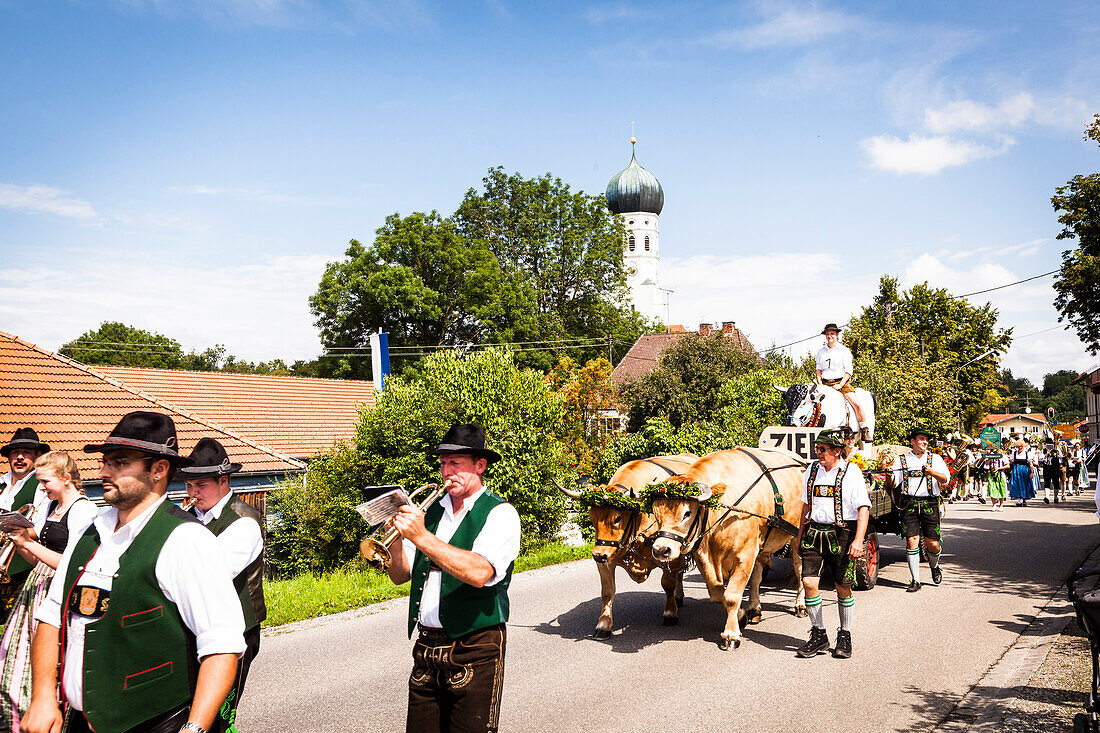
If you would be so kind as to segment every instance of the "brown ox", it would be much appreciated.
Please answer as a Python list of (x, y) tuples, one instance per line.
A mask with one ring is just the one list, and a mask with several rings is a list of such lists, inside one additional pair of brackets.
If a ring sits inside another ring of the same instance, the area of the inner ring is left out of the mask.
[[(754, 587), (758, 588), (764, 565), (756, 560), (779, 550), (793, 538), (781, 529), (770, 527), (767, 518), (776, 514), (775, 490), (782, 497), (782, 519), (796, 530), (803, 508), (804, 472), (799, 459), (786, 452), (749, 448), (738, 448), (711, 453), (698, 461), (682, 476), (669, 479), (698, 491), (693, 499), (659, 499), (653, 502), (653, 515), (659, 531), (653, 532), (652, 555), (661, 563), (676, 562), (686, 552), (691, 552), (708, 589), (711, 600), (722, 605), (728, 614), (725, 627), (721, 634), (720, 649), (739, 646), (742, 638), (740, 627), (742, 597), (751, 575)], [(722, 507), (706, 509), (702, 505), (712, 494), (721, 495)], [(804, 598), (800, 584), (795, 608), (797, 616), (804, 613)], [(750, 608), (759, 607), (759, 598), (750, 598)]]
[[(590, 511), (590, 519), (595, 529), (596, 544), (592, 554), (600, 575), (602, 608), (595, 630), (595, 638), (610, 637), (613, 625), (612, 604), (616, 593), (615, 574), (617, 566), (624, 568), (631, 579), (638, 583), (644, 582), (657, 565), (648, 551), (648, 539), (644, 533), (654, 524), (651, 516), (640, 512), (608, 507), (592, 507)], [(686, 453), (632, 461), (620, 466), (607, 485), (635, 499), (638, 491), (651, 483), (660, 482), (686, 471), (699, 457)], [(683, 601), (683, 560), (664, 564), (661, 582), (666, 594), (663, 625), (675, 625), (678, 621), (678, 610)], [(581, 493), (561, 490), (571, 497), (576, 499)]]

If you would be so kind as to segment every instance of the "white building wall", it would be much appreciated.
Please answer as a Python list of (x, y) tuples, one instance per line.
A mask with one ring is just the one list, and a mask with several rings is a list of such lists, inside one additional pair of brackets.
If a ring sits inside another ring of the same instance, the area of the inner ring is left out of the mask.
[(631, 212), (622, 215), (624, 224), (628, 232), (628, 238), (624, 250), (624, 262), (628, 271), (627, 281), (634, 307), (645, 317), (651, 319), (664, 319), (663, 300), (659, 275), (659, 215), (647, 212)]

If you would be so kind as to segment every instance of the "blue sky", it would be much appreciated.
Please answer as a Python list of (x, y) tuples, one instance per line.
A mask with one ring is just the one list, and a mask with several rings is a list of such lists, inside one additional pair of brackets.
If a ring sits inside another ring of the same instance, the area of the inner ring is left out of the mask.
[[(630, 122), (637, 122), (638, 160), (662, 181), (667, 199), (661, 222), (662, 284), (673, 289), (669, 315), (672, 322), (735, 320), (759, 348), (811, 335), (827, 320), (842, 322), (872, 297), (882, 272), (967, 293), (1057, 268), (1063, 247), (1049, 197), (1070, 176), (1100, 170), (1100, 148), (1081, 139), (1083, 126), (1100, 108), (1097, 38), (1100, 10), (1094, 2), (1054, 3), (650, 3), (373, 2), (359, 0), (0, 0), (0, 248), (8, 268), (0, 275), (0, 328), (51, 349), (104, 320), (119, 320), (172, 335), (191, 349), (223, 342), (229, 352), (249, 359), (310, 358), (320, 349), (307, 302), (326, 262), (340, 257), (348, 238), (369, 241), (388, 213), (436, 209), (448, 214), (491, 165), (533, 176), (550, 171), (574, 187), (596, 194), (629, 160)], [(1003, 363), (1035, 380), (1056, 368), (1086, 368), (1092, 361), (1072, 334), (1058, 330), (1049, 278), (987, 295), (1021, 337)]]

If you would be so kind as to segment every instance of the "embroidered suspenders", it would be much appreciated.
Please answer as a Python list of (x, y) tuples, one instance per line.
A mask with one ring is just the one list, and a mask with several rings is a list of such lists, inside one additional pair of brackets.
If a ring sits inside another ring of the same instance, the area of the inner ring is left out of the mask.
[(815, 461), (811, 464), (808, 482), (812, 497), (833, 498), (834, 510), (834, 525), (841, 528), (847, 527), (843, 516), (842, 489), (843, 480), (849, 465), (848, 461), (838, 472), (837, 477), (833, 486), (816, 484), (816, 478), (820, 465), (819, 461)]

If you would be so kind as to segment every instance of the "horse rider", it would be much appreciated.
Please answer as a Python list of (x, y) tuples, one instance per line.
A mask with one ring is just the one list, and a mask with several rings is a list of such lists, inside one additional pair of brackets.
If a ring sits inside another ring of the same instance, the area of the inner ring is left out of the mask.
[(498, 731), (509, 603), (507, 591), (520, 543), (520, 520), (514, 507), (486, 489), (482, 478), (487, 467), (502, 457), (488, 447), (483, 428), (476, 423), (453, 424), (439, 445), (427, 452), (439, 457), (440, 472), (448, 493), (424, 512), (412, 505), (403, 505), (391, 522), (403, 538), (403, 552), (395, 552), (387, 572), (395, 585), (411, 581), (408, 632), (420, 627), (413, 650), (414, 666), (410, 677), (406, 730), (410, 733), (437, 731)]
[(242, 609), (245, 622), (246, 651), (240, 661), (234, 688), (219, 712), (214, 731), (229, 730), (234, 724), (236, 713), (251, 664), (258, 652), (260, 641), (260, 625), (267, 617), (263, 592), (264, 520), (257, 510), (234, 494), (230, 485), (230, 475), (241, 470), (243, 464), (231, 462), (222, 444), (209, 436), (199, 440), (189, 457), (193, 465), (179, 469), (177, 477), (184, 481), (187, 492), (193, 503), (189, 511), (216, 536), (225, 556)]
[(862, 440), (868, 444), (871, 440), (870, 430), (864, 426), (865, 416), (863, 409), (856, 398), (854, 389), (850, 383), (854, 369), (852, 353), (847, 347), (839, 343), (840, 328), (834, 323), (828, 323), (822, 331), (827, 343), (816, 354), (816, 373), (815, 382), (829, 386), (838, 390), (852, 407), (861, 429)]
[(850, 627), (854, 606), (853, 586), (857, 560), (863, 555), (870, 503), (866, 485), (860, 467), (843, 458), (844, 440), (839, 430), (823, 430), (815, 440), (814, 449), (817, 459), (810, 464), (806, 474), (805, 504), (800, 524), (798, 541), (802, 557), (802, 578), (807, 608), (812, 626), (809, 641), (795, 652), (801, 658), (811, 657), (828, 649), (829, 641), (823, 620), (820, 577), (823, 566), (828, 566), (834, 581), (838, 600), (840, 623), (833, 657), (850, 659), (852, 652)]
[(192, 462), (178, 453), (175, 424), (166, 414), (140, 411), (126, 414), (103, 442), (83, 447), (86, 453), (102, 453), (103, 498), (107, 503), (89, 526), (72, 533), (46, 597), (36, 611), (37, 626), (31, 649), (33, 697), (20, 728), (27, 733), (50, 733), (60, 730), (64, 718), (57, 693), (70, 707), (68, 733), (95, 731), (205, 731), (211, 727), (234, 682), (238, 656), (245, 651), (242, 609), (216, 538), (193, 517), (166, 500), (167, 489), (177, 470)]
[(914, 428), (909, 435), (911, 450), (897, 458), (891, 467), (893, 486), (899, 487), (900, 495), (899, 503), (906, 540), (906, 551), (911, 580), (906, 592), (920, 591), (919, 572), (919, 542), (923, 537), (930, 567), (932, 582), (937, 585), (942, 581), (942, 571), (939, 565), (941, 549), (940, 506), (941, 486), (949, 482), (950, 474), (947, 466), (942, 457), (927, 449), (931, 435), (925, 428)]

